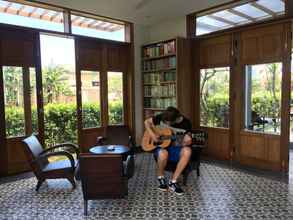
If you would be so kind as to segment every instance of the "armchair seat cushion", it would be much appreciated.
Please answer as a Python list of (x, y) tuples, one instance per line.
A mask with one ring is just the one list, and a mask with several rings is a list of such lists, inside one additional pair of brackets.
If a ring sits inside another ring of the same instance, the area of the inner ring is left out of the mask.
[[(64, 160), (56, 161), (48, 163), (47, 165), (43, 167), (42, 171), (45, 172), (56, 170), (65, 169), (72, 169), (70, 161), (71, 160), (65, 159)], [(76, 159), (75, 162), (75, 166), (76, 168), (78, 162)]]

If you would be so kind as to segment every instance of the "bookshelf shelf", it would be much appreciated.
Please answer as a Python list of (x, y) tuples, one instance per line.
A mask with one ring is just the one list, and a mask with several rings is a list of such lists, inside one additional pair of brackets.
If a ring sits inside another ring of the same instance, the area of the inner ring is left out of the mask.
[(142, 47), (142, 66), (144, 94), (143, 93), (144, 107), (144, 115), (150, 116), (162, 111), (169, 106), (177, 107), (177, 90), (176, 86), (177, 74), (177, 39), (171, 39), (171, 40), (159, 42), (152, 44), (146, 45)]
[(144, 110), (158, 111), (164, 111), (164, 109), (156, 108), (144, 108)]
[(143, 58), (143, 61), (153, 60), (158, 59), (166, 58), (174, 56), (176, 56), (176, 53), (170, 53), (172, 54), (168, 54), (154, 57), (147, 57)]
[(164, 82), (160, 82), (160, 84), (176, 84), (176, 81), (162, 81)]
[(158, 69), (148, 70), (144, 70), (141, 72), (146, 73), (161, 72), (163, 72), (172, 70), (176, 70), (177, 69), (173, 67), (171, 68), (166, 68)]
[(190, 53), (189, 53), (191, 45), (189, 40), (177, 37), (179, 38), (176, 38), (149, 44), (142, 46), (142, 67), (143, 93), (142, 97), (144, 105), (143, 108), (143, 115), (145, 119), (164, 111), (167, 107), (172, 106), (177, 107), (181, 112), (187, 116), (191, 115), (191, 109), (192, 101), (187, 97), (191, 97), (192, 89), (192, 81), (190, 57)]

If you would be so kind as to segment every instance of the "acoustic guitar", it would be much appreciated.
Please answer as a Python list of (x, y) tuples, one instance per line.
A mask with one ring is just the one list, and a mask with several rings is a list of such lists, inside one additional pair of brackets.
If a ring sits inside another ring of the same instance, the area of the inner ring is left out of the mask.
[[(159, 135), (159, 142), (155, 143), (152, 139), (148, 131), (145, 131), (145, 132), (143, 136), (141, 145), (144, 151), (151, 151), (155, 149), (156, 147), (167, 148), (171, 143), (174, 138), (177, 138), (179, 134), (173, 135), (173, 133), (171, 129), (169, 128), (154, 128), (154, 132)], [(182, 136), (181, 133), (180, 135)]]

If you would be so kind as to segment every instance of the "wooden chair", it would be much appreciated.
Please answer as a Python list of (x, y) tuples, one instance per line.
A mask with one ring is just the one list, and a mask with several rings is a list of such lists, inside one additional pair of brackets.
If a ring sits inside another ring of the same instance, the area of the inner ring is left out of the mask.
[(133, 176), (134, 168), (134, 162), (133, 155), (129, 155), (126, 160), (125, 165), (122, 161), (122, 156), (115, 154), (107, 154), (101, 155), (86, 153), (81, 153), (80, 156), (80, 174), (82, 185), (82, 189), (84, 201), (84, 215), (87, 215), (88, 205), (88, 200), (106, 199), (110, 199), (121, 198), (128, 194), (128, 179)]
[[(36, 188), (36, 191), (38, 191), (43, 182), (47, 179), (51, 179), (64, 178), (68, 179), (74, 188), (76, 187), (74, 177), (75, 168), (79, 160), (75, 160), (70, 153), (73, 151), (78, 159), (79, 155), (79, 150), (77, 146), (73, 144), (69, 143), (65, 143), (54, 146), (47, 149), (44, 149), (36, 137), (37, 136), (33, 136), (33, 135), (23, 140), (25, 152), (30, 165), (38, 181)], [(60, 156), (67, 157), (68, 159), (51, 162), (50, 163), (48, 159), (53, 156), (56, 157)], [(55, 150), (60, 149), (57, 151)]]
[[(186, 185), (189, 174), (194, 170), (196, 170), (197, 174), (197, 176), (200, 176), (200, 156), (203, 148), (206, 146), (207, 142), (208, 135), (206, 131), (202, 130), (192, 130), (192, 144), (191, 146), (192, 150), (192, 154), (189, 162), (187, 166), (182, 173), (183, 179), (183, 185)], [(176, 170), (177, 162), (168, 161), (165, 170), (168, 171), (173, 172)], [(157, 158), (154, 153), (154, 158), (157, 162)]]
[(107, 144), (108, 145), (113, 145), (117, 144), (127, 146), (131, 149), (135, 146), (134, 142), (129, 130), (128, 126), (124, 125), (120, 126), (107, 126), (105, 132), (105, 136), (102, 136), (98, 137), (98, 144), (103, 145)]

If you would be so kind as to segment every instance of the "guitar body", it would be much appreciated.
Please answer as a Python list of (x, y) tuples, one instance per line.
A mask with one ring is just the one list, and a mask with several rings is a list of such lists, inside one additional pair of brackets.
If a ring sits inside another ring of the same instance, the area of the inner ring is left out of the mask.
[(144, 151), (151, 151), (155, 149), (157, 147), (166, 148), (171, 145), (172, 139), (171, 141), (172, 134), (172, 130), (168, 128), (156, 128), (155, 127), (154, 132), (160, 136), (160, 140), (159, 143), (154, 143), (148, 131), (145, 131), (144, 135), (142, 139), (142, 143), (141, 144)]

